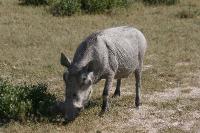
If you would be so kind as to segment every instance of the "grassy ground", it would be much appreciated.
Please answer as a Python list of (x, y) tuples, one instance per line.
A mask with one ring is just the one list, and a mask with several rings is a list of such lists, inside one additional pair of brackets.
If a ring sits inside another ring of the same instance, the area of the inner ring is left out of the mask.
[[(200, 131), (200, 43), (200, 4), (198, 0), (182, 0), (181, 3), (175, 6), (169, 6), (147, 7), (140, 3), (133, 5), (130, 9), (118, 11), (114, 11), (106, 15), (87, 15), (67, 17), (54, 17), (48, 13), (48, 7), (36, 7), (19, 5), (18, 0), (0, 0), (0, 69), (1, 77), (9, 80), (14, 84), (18, 84), (24, 82), (31, 83), (35, 83), (39, 82), (48, 84), (48, 91), (55, 94), (58, 98), (63, 99), (64, 91), (64, 85), (62, 79), (62, 73), (64, 69), (59, 63), (60, 53), (64, 52), (72, 58), (75, 50), (79, 43), (88, 35), (94, 31), (105, 28), (123, 25), (130, 25), (142, 30), (148, 41), (149, 45), (144, 64), (142, 97), (143, 104), (139, 110), (135, 109), (133, 104), (134, 94), (134, 80), (133, 76), (123, 81), (122, 86), (122, 97), (115, 99), (111, 99), (111, 110), (103, 117), (99, 117), (99, 113), (101, 105), (101, 96), (103, 85), (103, 81), (94, 86), (95, 90), (92, 99), (92, 105), (87, 109), (73, 122), (65, 126), (60, 123), (40, 122), (30, 122), (21, 123), (14, 121), (0, 127), (0, 132), (53, 132), (130, 132), (196, 132)], [(111, 93), (113, 93), (114, 87)]]

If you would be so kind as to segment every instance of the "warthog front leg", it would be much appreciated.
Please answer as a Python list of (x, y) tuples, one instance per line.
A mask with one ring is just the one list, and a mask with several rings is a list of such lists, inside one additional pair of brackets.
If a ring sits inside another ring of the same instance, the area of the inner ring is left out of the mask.
[(109, 107), (109, 92), (112, 86), (113, 81), (114, 77), (115, 76), (110, 76), (106, 79), (105, 84), (105, 86), (103, 92), (103, 101), (102, 108), (102, 112), (108, 111)]
[(121, 92), (120, 93), (121, 80), (122, 79), (117, 79), (117, 83), (115, 91), (113, 97), (120, 96)]

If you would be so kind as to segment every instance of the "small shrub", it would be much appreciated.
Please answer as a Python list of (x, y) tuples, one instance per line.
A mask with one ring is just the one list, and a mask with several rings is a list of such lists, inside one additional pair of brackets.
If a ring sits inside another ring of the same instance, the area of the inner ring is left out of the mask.
[(114, 8), (115, 7), (124, 7), (128, 5), (128, 1), (126, 0), (100, 0), (102, 1), (98, 0), (81, 0), (81, 9), (87, 12), (93, 13), (97, 13), (104, 12), (107, 10), (110, 10)]
[(28, 100), (27, 98), (28, 96), (28, 89), (25, 87), (22, 88), (18, 86), (16, 87), (10, 85), (6, 82), (2, 81), (0, 81), (0, 116), (2, 119), (5, 118), (20, 118), (24, 117), (31, 108), (31, 104)]
[(55, 15), (61, 15), (61, 16), (65, 15), (70, 16), (75, 13), (79, 11), (80, 11), (80, 4), (79, 0), (60, 0), (59, 2), (55, 2), (52, 7), (51, 10), (54, 16)]
[(55, 15), (62, 15), (60, 16), (67, 15), (69, 16), (77, 12), (82, 11), (86, 12), (87, 13), (102, 13), (112, 9), (116, 7), (124, 7), (128, 6), (128, 0), (61, 0), (59, 1), (54, 3), (51, 9), (52, 13)]
[(11, 85), (7, 82), (4, 81), (0, 79), (0, 119), (15, 119), (20, 120), (32, 117), (44, 117), (49, 116), (49, 108), (56, 103), (56, 97), (53, 95), (47, 92), (47, 86), (43, 84), (33, 85), (29, 85), (15, 86)]
[(81, 9), (86, 11), (87, 12), (101, 12), (105, 11), (108, 7), (107, 8), (107, 4), (105, 0), (100, 1), (98, 0), (81, 0)]
[(47, 5), (48, 4), (48, 0), (18, 0), (24, 4), (31, 5)]
[(143, 0), (144, 3), (150, 5), (161, 5), (159, 4), (172, 5), (177, 4), (179, 1), (180, 0)]

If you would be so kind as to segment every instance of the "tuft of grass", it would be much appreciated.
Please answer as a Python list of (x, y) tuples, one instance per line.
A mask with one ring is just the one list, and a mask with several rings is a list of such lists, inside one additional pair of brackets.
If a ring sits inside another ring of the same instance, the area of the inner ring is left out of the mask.
[(193, 12), (192, 14), (190, 10), (189, 11), (187, 10), (183, 10), (179, 12), (178, 12), (176, 16), (180, 18), (186, 18), (184, 19), (189, 18), (193, 18), (194, 16)]
[(183, 93), (190, 93), (191, 91), (191, 89), (185, 89), (180, 91)]
[(200, 15), (200, 11), (199, 10), (195, 10), (189, 7), (188, 9), (184, 9), (180, 11), (176, 14), (177, 17), (183, 19), (193, 18)]
[(148, 5), (174, 5), (180, 2), (180, 0), (143, 0), (144, 3)]
[(176, 133), (185, 133), (185, 131), (179, 128), (175, 127), (170, 127), (166, 128), (158, 131), (161, 133), (173, 133), (171, 132)]
[(19, 0), (22, 4), (31, 5), (47, 5), (49, 2), (49, 0)]
[(25, 85), (20, 85), (14, 86), (5, 81), (1, 79), (0, 80), (0, 118), (3, 119), (8, 119), (23, 120), (36, 117), (40, 118), (41, 117), (45, 117), (50, 116), (49, 108), (56, 103), (56, 98), (54, 95), (47, 92), (47, 87), (45, 84), (29, 85), (23, 84)]
[(182, 99), (178, 97), (179, 98), (177, 98), (173, 100), (167, 100), (163, 102), (153, 101), (148, 103), (149, 105), (154, 106), (160, 110), (167, 109), (176, 109), (178, 104), (182, 101)]
[(184, 8), (176, 14), (177, 17), (182, 19), (193, 18), (200, 15), (200, 10), (196, 7), (199, 7), (195, 4), (189, 3), (187, 7), (186, 5), (186, 8)]

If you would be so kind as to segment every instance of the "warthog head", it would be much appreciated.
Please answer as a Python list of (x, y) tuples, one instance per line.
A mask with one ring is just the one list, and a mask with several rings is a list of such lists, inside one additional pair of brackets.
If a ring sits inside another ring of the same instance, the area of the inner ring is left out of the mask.
[(65, 93), (64, 113), (64, 116), (65, 120), (71, 121), (71, 120), (75, 119), (75, 118), (88, 102), (92, 91), (92, 84), (93, 72), (89, 72), (87, 69), (83, 69), (75, 73), (70, 70), (73, 69), (73, 66), (68, 58), (62, 53), (61, 54), (61, 65), (65, 66), (68, 69), (64, 72), (63, 77), (66, 87), (65, 91), (66, 95)]

